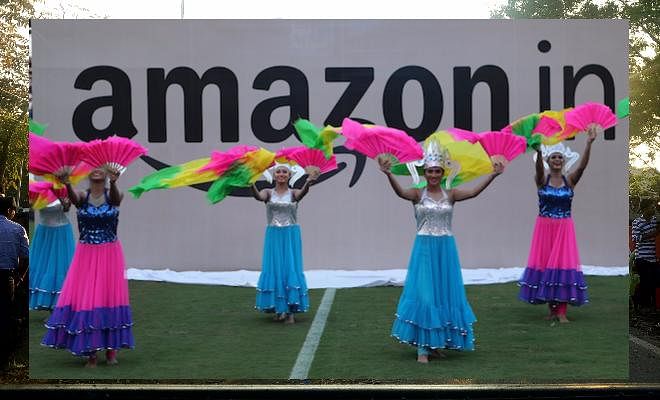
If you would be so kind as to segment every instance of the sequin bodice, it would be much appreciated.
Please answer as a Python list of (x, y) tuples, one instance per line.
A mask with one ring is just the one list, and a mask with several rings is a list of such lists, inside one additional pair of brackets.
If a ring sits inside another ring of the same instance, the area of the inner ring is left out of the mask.
[(119, 209), (115, 206), (109, 204), (107, 194), (105, 194), (105, 202), (97, 207), (89, 202), (89, 191), (82, 205), (78, 208), (77, 212), (78, 226), (80, 234), (80, 242), (90, 244), (99, 244), (117, 241), (117, 232)]
[(63, 210), (63, 205), (58, 201), (53, 204), (39, 210), (39, 224), (50, 227), (55, 227), (62, 226), (66, 225), (70, 223), (68, 218), (66, 214)]
[(428, 196), (426, 189), (424, 189), (420, 201), (414, 205), (415, 217), (417, 225), (417, 235), (424, 235), (437, 236), (452, 235), (451, 225), (453, 209), (453, 205), (449, 200), (447, 193), (443, 191), (443, 198), (437, 201)]
[(539, 215), (544, 217), (555, 218), (567, 218), (571, 216), (571, 206), (574, 193), (572, 188), (568, 184), (565, 177), (562, 177), (564, 185), (560, 187), (554, 187), (549, 184), (550, 177), (548, 176), (545, 185), (538, 189), (539, 203)]
[(270, 191), (270, 200), (266, 203), (267, 211), (267, 221), (268, 225), (281, 227), (293, 225), (297, 224), (297, 202), (292, 202), (293, 195), (290, 189), (281, 195), (279, 195), (274, 189)]

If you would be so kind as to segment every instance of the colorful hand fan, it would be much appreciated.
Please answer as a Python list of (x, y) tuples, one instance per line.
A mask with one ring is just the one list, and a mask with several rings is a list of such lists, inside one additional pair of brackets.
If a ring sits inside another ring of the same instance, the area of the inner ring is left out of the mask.
[(567, 108), (559, 111), (551, 110), (547, 110), (540, 113), (541, 117), (546, 117), (550, 118), (560, 125), (560, 131), (550, 136), (542, 138), (543, 144), (547, 146), (556, 144), (564, 140), (574, 137), (578, 132), (575, 128), (571, 126), (566, 124), (565, 116), (568, 111), (572, 110), (572, 108)]
[(123, 173), (128, 165), (141, 155), (146, 155), (148, 150), (135, 141), (127, 138), (116, 136), (112, 136), (102, 140), (94, 140), (87, 143), (84, 146), (83, 160), (93, 168), (97, 168), (101, 167)]
[(617, 121), (616, 116), (608, 106), (598, 103), (589, 102), (575, 107), (574, 109), (566, 113), (566, 123), (579, 131), (587, 131), (591, 125), (597, 125), (604, 129), (610, 128), (615, 125)]
[(39, 136), (43, 136), (47, 128), (47, 124), (42, 124), (37, 122), (30, 118), (29, 121), (29, 132), (35, 134)]
[(621, 119), (626, 117), (629, 116), (630, 101), (629, 97), (626, 97), (618, 102), (617, 105), (616, 116)]
[(58, 200), (58, 195), (54, 191), (52, 182), (42, 181), (34, 181), (30, 180), (28, 188), (29, 201), (31, 206), (34, 210), (39, 210)]
[[(456, 140), (452, 134), (446, 131), (438, 131), (427, 137), (424, 143), (424, 147), (427, 148), (431, 141), (435, 141), (438, 147), (442, 149), (446, 152), (445, 173), (441, 184), (447, 188), (453, 188), (476, 178), (493, 172), (492, 162), (488, 155), (480, 143), (472, 143), (462, 140)], [(393, 165), (391, 172), (397, 175), (424, 174), (423, 170), (424, 160), (419, 160), (413, 163)], [(415, 187), (421, 187), (425, 186), (425, 182)], [(413, 176), (414, 181), (418, 182), (414, 175)]]
[(237, 145), (225, 151), (213, 151), (211, 155), (211, 161), (204, 167), (200, 168), (200, 172), (213, 171), (218, 177), (222, 174), (235, 162), (245, 155), (246, 153), (258, 150), (259, 148), (255, 146), (245, 145)]
[(56, 184), (56, 188), (62, 187), (55, 175), (67, 175), (73, 184), (75, 184), (87, 175), (90, 170), (89, 166), (82, 164), (81, 160), (83, 156), (82, 143), (55, 142), (40, 136), (29, 133), (29, 153), (28, 168), (30, 172), (36, 175), (42, 175), (48, 180)]
[(325, 173), (337, 169), (336, 155), (332, 155), (330, 159), (326, 159), (323, 151), (302, 146), (296, 146), (298, 147), (293, 147), (282, 149), (276, 153), (275, 158), (279, 163), (289, 163), (294, 162), (301, 167), (308, 169), (308, 167), (315, 167), (319, 169), (320, 173)]
[(310, 121), (303, 119), (299, 119), (294, 122), (294, 126), (301, 140), (305, 146), (323, 151), (325, 157), (329, 159), (332, 155), (333, 151), (333, 142), (339, 135), (337, 131), (339, 129), (329, 125), (325, 126), (322, 130), (313, 125)]
[(561, 127), (558, 122), (555, 121), (548, 117), (537, 114), (530, 114), (515, 121), (501, 130), (503, 133), (511, 133), (525, 138), (527, 143), (527, 150), (538, 148), (545, 138), (548, 138), (561, 131)]
[(201, 171), (201, 169), (208, 165), (211, 161), (211, 157), (207, 157), (190, 161), (180, 165), (176, 165), (164, 168), (142, 178), (139, 184), (132, 187), (128, 190), (135, 198), (139, 198), (143, 193), (152, 190), (174, 188), (209, 182), (216, 180), (220, 175), (212, 170)]
[(526, 151), (526, 141), (524, 137), (498, 131), (486, 131), (478, 134), (478, 141), (486, 152), (491, 158), (495, 157), (494, 161), (504, 161), (499, 156), (503, 156), (507, 163)]
[(264, 171), (272, 165), (276, 154), (260, 147), (258, 150), (248, 152), (236, 161), (212, 184), (207, 193), (207, 199), (214, 204), (224, 199), (231, 191), (234, 187), (248, 187), (254, 183)]
[(446, 130), (452, 135), (455, 140), (459, 141), (463, 140), (472, 143), (478, 142), (479, 138), (478, 134), (470, 131), (457, 128), (450, 128)]
[(363, 125), (349, 119), (345, 118), (342, 125), (342, 133), (347, 139), (344, 145), (347, 149), (355, 150), (374, 160), (379, 155), (384, 154), (388, 154), (395, 157), (400, 163), (414, 161), (423, 158), (423, 151), (420, 145), (411, 137), (403, 131), (397, 129), (375, 125)]

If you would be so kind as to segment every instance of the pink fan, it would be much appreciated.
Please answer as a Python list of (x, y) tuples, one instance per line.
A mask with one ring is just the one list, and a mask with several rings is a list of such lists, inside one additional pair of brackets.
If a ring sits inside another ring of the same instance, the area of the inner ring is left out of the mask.
[(287, 162), (292, 161), (296, 163), (307, 170), (310, 167), (315, 167), (319, 169), (322, 174), (337, 169), (336, 155), (332, 155), (330, 159), (326, 159), (323, 150), (309, 148), (305, 146), (300, 146), (296, 147), (285, 148), (277, 152), (275, 158), (280, 162)]
[(29, 153), (28, 168), (30, 172), (36, 175), (56, 175), (65, 174), (70, 175), (81, 161), (83, 156), (81, 143), (54, 142), (42, 137), (29, 133)]
[(97, 168), (101, 167), (115, 170), (122, 174), (125, 171), (127, 166), (137, 158), (142, 155), (147, 154), (147, 149), (142, 146), (134, 140), (116, 136), (112, 136), (104, 140), (94, 140), (84, 145), (83, 160), (93, 168)]
[(603, 129), (609, 128), (615, 125), (617, 121), (616, 116), (609, 107), (600, 103), (589, 102), (575, 107), (573, 110), (567, 112), (565, 117), (567, 125), (569, 125), (580, 131), (585, 131), (589, 129), (589, 126), (593, 124), (598, 125)]
[(365, 155), (370, 158), (375, 158), (381, 154), (389, 154), (397, 158), (398, 162), (403, 163), (418, 160), (423, 158), (423, 151), (420, 145), (411, 137), (403, 131), (397, 129), (375, 125), (362, 125), (345, 117), (342, 126), (342, 133), (347, 139), (344, 145), (349, 149), (355, 150)]
[(560, 132), (562, 129), (561, 125), (553, 119), (547, 116), (541, 116), (539, 121), (532, 131), (532, 133), (540, 133), (545, 136), (548, 137)]
[(524, 137), (509, 133), (498, 131), (486, 131), (478, 134), (478, 140), (488, 155), (492, 157), (497, 156), (503, 156), (507, 161), (511, 161), (519, 155), (524, 153), (526, 149), (526, 141)]
[(224, 152), (217, 151), (213, 151), (211, 155), (211, 161), (200, 169), (198, 172), (213, 171), (218, 174), (222, 174), (231, 167), (233, 163), (249, 152), (258, 150), (258, 147), (249, 145), (237, 145)]
[(450, 128), (446, 130), (453, 136), (455, 140), (460, 141), (467, 141), (471, 143), (476, 143), (479, 139), (479, 135), (475, 133), (470, 131), (457, 128)]
[(58, 197), (53, 191), (53, 185), (51, 182), (41, 181), (34, 181), (30, 180), (28, 188), (29, 201), (32, 208), (38, 210), (43, 208), (50, 204), (58, 199)]

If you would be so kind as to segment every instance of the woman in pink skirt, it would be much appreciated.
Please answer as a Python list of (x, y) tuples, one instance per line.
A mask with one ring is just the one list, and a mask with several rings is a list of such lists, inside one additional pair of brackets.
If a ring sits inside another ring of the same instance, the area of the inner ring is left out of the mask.
[[(96, 351), (106, 350), (106, 362), (111, 365), (117, 364), (117, 349), (122, 348), (133, 348), (132, 322), (122, 246), (117, 237), (119, 206), (123, 196), (116, 184), (119, 174), (114, 171), (107, 173), (104, 169), (97, 168), (89, 176), (89, 189), (84, 192), (74, 192), (66, 177), (61, 178), (66, 182), (71, 201), (77, 208), (77, 217), (80, 237), (57, 304), (46, 325), (48, 329), (42, 341), (43, 345), (55, 348), (66, 348), (75, 355), (87, 357), (87, 367), (96, 367)], [(110, 188), (106, 188), (106, 178), (109, 178)]]
[[(563, 323), (569, 322), (566, 316), (567, 304), (579, 306), (588, 302), (587, 288), (581, 268), (573, 221), (571, 215), (571, 204), (575, 187), (588, 164), (591, 146), (597, 132), (592, 127), (587, 134), (585, 150), (578, 166), (575, 171), (566, 176), (564, 172), (579, 158), (579, 154), (573, 152), (562, 143), (537, 150), (535, 179), (538, 190), (539, 202), (539, 214), (536, 220), (527, 266), (519, 283), (520, 287), (519, 298), (531, 304), (539, 304), (548, 303), (550, 312), (548, 319), (557, 319)], [(545, 174), (544, 163), (549, 170), (549, 175)]]

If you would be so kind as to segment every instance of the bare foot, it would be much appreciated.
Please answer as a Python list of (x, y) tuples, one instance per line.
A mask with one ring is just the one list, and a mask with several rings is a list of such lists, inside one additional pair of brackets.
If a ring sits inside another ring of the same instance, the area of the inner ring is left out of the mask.
[(273, 318), (274, 321), (280, 322), (285, 320), (286, 318), (286, 313), (281, 313), (279, 314), (275, 314), (275, 316)]
[(286, 318), (285, 323), (287, 324), (291, 324), (295, 323), (295, 321), (294, 314), (289, 314)]
[(425, 364), (429, 362), (429, 360), (428, 355), (418, 355), (417, 360), (418, 363), (422, 363)]
[(106, 361), (107, 365), (116, 365), (118, 364), (117, 355), (117, 350), (107, 350), (106, 353)]
[(559, 322), (562, 323), (568, 323), (571, 321), (564, 315), (559, 315), (558, 318)]
[(544, 320), (549, 321), (556, 321), (558, 317), (557, 316), (556, 314), (549, 314), (544, 317)]
[(88, 359), (87, 363), (85, 364), (85, 368), (96, 368), (97, 364), (97, 357), (95, 356), (89, 356)]

